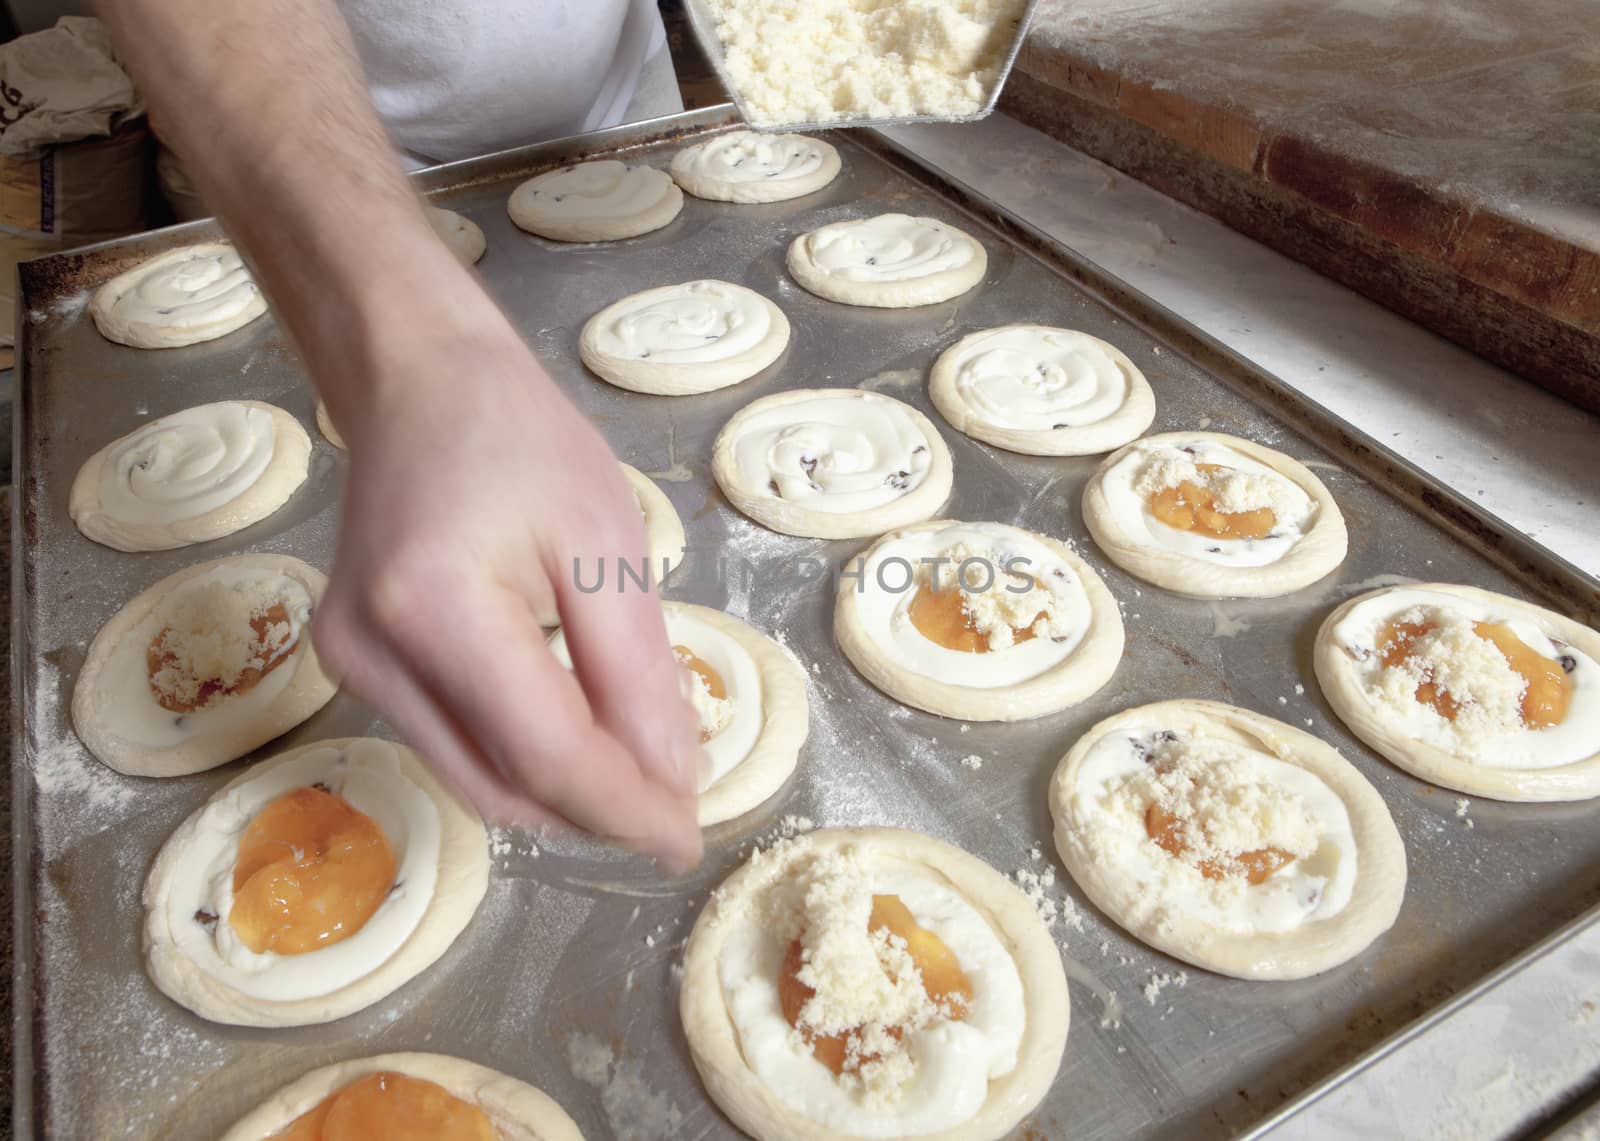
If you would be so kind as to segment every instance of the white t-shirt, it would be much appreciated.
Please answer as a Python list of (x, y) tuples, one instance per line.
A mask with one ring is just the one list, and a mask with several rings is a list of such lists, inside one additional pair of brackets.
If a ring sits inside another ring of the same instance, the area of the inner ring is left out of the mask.
[(398, 147), (428, 161), (448, 161), (620, 123), (645, 62), (665, 45), (664, 29), (654, 0), (338, 0), (364, 66), (373, 102)]

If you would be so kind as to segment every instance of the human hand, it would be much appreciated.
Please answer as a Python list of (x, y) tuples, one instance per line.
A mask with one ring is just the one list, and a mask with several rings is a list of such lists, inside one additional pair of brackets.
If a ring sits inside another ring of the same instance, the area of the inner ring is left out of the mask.
[[(501, 315), (485, 300), (444, 313), (397, 314), (361, 358), (372, 379), (340, 387), (368, 394), (361, 406), (346, 398), (330, 409), (349, 448), (350, 466), (334, 572), (313, 626), (318, 653), (348, 689), (377, 706), (487, 818), (505, 823), (573, 825), (686, 869), (701, 857), (696, 790), (701, 762), (698, 721), (684, 698), (657, 598), (638, 589), (584, 593), (575, 588), (574, 558), (582, 558), (590, 581), (597, 560), (637, 559), (646, 553), (646, 541), (638, 507), (602, 437), (564, 397)], [(560, 619), (575, 666), (569, 673), (548, 650), (542, 626)]]

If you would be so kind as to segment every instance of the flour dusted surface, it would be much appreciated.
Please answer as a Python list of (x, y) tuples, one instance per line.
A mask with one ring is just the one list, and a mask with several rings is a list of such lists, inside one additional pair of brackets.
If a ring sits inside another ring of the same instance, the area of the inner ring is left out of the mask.
[(763, 125), (919, 115), (958, 116), (978, 113), (998, 78), (1001, 60), (1024, 8), (1023, 0), (708, 0), (724, 50), (726, 71), (753, 123)]

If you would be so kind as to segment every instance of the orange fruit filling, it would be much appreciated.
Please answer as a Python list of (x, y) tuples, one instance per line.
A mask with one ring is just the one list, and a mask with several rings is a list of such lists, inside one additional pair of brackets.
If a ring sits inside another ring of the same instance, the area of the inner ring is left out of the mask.
[[(697, 675), (704, 681), (711, 697), (718, 700), (727, 699), (727, 690), (723, 679), (716, 669), (693, 653), (689, 648), (681, 645), (673, 645), (673, 652), (680, 665)], [(700, 738), (703, 743), (709, 740), (712, 734), (702, 727)]]
[(177, 697), (156, 684), (155, 679), (162, 671), (182, 666), (179, 658), (166, 644), (171, 630), (163, 628), (146, 648), (146, 664), (151, 690), (159, 705), (170, 712), (184, 714), (202, 708), (220, 694), (233, 695), (248, 692), (289, 657), (298, 641), (295, 637), (272, 650), (268, 644), (269, 631), (276, 626), (290, 624), (289, 612), (281, 602), (249, 620), (255, 638), (251, 651), (264, 659), (264, 666), (246, 668), (232, 685), (226, 685), (220, 679), (210, 678), (195, 679), (199, 682), (198, 694), (191, 700)]
[(494, 1141), (496, 1129), (481, 1108), (457, 1097), (434, 1082), (391, 1072), (376, 1072), (363, 1077), (330, 1095), (276, 1136), (279, 1141), (447, 1141)]
[[(1252, 885), (1261, 884), (1294, 859), (1292, 854), (1281, 849), (1269, 847), (1240, 853), (1228, 861), (1204, 860), (1197, 866), (1205, 878), (1216, 880), (1242, 876)], [(1146, 834), (1172, 856), (1181, 858), (1188, 849), (1187, 829), (1183, 821), (1153, 803), (1147, 809), (1145, 820)]]
[[(964, 1018), (974, 995), (970, 981), (953, 952), (938, 936), (917, 924), (913, 915), (896, 895), (874, 895), (868, 931), (884, 930), (906, 941), (907, 949), (921, 973), (925, 994), (957, 1020)], [(803, 941), (797, 937), (789, 946), (779, 977), (779, 996), (784, 1016), (791, 1026), (798, 1026), (802, 1008), (816, 993), (797, 978), (802, 965)], [(836, 1035), (807, 1034), (813, 1055), (836, 1075), (875, 1060), (876, 1055), (849, 1057), (849, 1038), (855, 1033)], [(886, 1031), (897, 1040), (902, 1031), (896, 1026)]]
[[(1528, 728), (1536, 730), (1558, 724), (1565, 718), (1571, 701), (1573, 685), (1570, 677), (1558, 662), (1543, 656), (1528, 646), (1505, 624), (1474, 622), (1474, 634), (1494, 644), (1512, 669), (1524, 679), (1526, 687), (1521, 704), (1522, 720)], [(1376, 642), (1381, 662), (1386, 668), (1399, 665), (1411, 655), (1415, 641), (1436, 628), (1434, 623), (1392, 622), (1383, 627)], [(1444, 690), (1427, 680), (1418, 685), (1414, 696), (1419, 703), (1431, 705), (1443, 718), (1454, 721), (1460, 705)]]
[[(1147, 501), (1150, 512), (1163, 523), (1178, 530), (1198, 533), (1221, 539), (1261, 539), (1269, 535), (1277, 523), (1275, 513), (1269, 508), (1231, 513), (1218, 509), (1214, 495), (1207, 489), (1189, 480), (1184, 480), (1175, 487), (1166, 488), (1152, 494)], [(1232, 470), (1216, 464), (1196, 464), (1198, 470), (1207, 472)]]
[[(950, 650), (971, 653), (988, 653), (991, 649), (989, 634), (976, 630), (963, 604), (965, 592), (955, 585), (935, 591), (929, 583), (922, 583), (909, 606), (908, 614), (914, 626), (927, 639)], [(1013, 627), (1014, 642), (1019, 643), (1034, 639), (1033, 625), (1048, 615), (1042, 609), (1026, 627)]]
[(392, 891), (397, 862), (389, 842), (375, 822), (341, 798), (319, 787), (302, 787), (273, 800), (252, 820), (241, 838), (233, 875), (234, 900), (228, 919), (241, 941), (255, 953), (299, 954), (335, 944), (358, 932)]

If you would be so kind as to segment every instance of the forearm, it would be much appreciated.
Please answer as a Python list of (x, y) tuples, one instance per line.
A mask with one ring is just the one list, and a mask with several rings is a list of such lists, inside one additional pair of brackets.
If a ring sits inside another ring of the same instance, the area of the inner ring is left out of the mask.
[(102, 9), (120, 55), (147, 98), (155, 127), (248, 254), (277, 311), (298, 344), (337, 419), (380, 395), (350, 388), (380, 383), (386, 371), (373, 358), (388, 350), (378, 326), (406, 317), (393, 309), (426, 294), (439, 321), (485, 322), (495, 315), (479, 289), (436, 239), (371, 106), (347, 29), (330, 0), (103, 0)]

